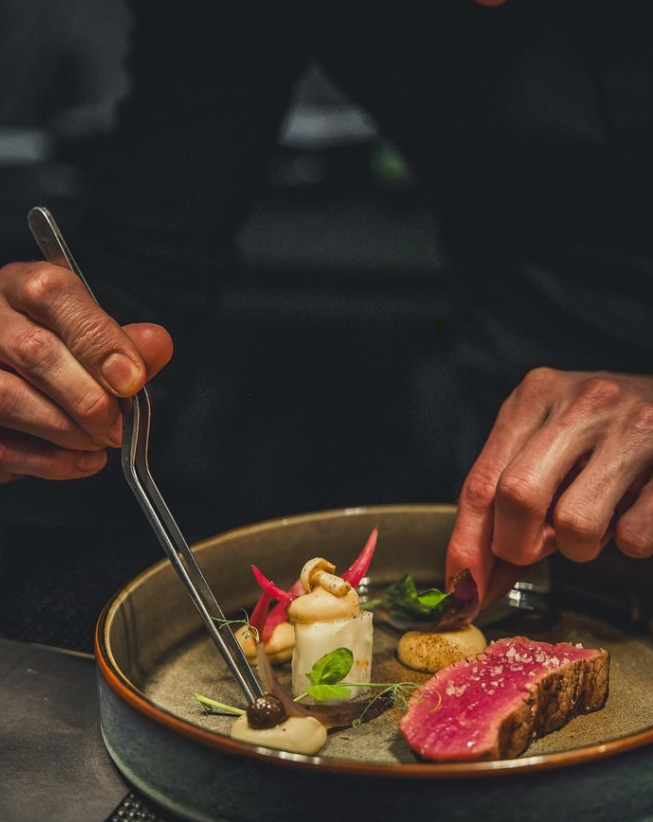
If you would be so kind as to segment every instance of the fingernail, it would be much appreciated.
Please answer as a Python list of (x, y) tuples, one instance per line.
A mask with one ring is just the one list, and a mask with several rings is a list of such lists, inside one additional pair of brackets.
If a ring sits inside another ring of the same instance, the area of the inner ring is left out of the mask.
[(77, 466), (79, 470), (86, 472), (98, 469), (104, 462), (105, 457), (104, 452), (79, 452), (77, 459)]
[(125, 355), (118, 353), (113, 353), (104, 362), (101, 367), (101, 373), (110, 385), (117, 393), (126, 394), (133, 392), (136, 388), (141, 376), (141, 372), (134, 362)]

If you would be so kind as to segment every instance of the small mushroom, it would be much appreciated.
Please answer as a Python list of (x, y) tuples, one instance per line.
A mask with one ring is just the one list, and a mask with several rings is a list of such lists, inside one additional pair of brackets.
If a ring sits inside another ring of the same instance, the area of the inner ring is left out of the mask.
[(333, 573), (335, 570), (335, 566), (324, 558), (317, 557), (306, 562), (302, 569), (300, 578), (305, 591), (309, 593), (317, 586), (321, 587), (337, 597), (341, 597), (347, 594), (351, 588), (351, 585)]

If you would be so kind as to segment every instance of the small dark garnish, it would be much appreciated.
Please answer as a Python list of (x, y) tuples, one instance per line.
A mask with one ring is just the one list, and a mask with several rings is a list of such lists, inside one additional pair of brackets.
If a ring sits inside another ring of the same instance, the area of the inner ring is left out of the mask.
[(411, 629), (448, 631), (462, 628), (469, 624), (479, 609), (478, 589), (469, 569), (465, 569), (451, 580), (448, 593), (432, 588), (419, 592), (411, 575), (407, 574), (384, 591), (381, 596), (374, 604), (384, 619), (399, 630), (407, 630)]
[(260, 696), (246, 708), (246, 713), (249, 726), (255, 729), (265, 729), (274, 727), (284, 721), (288, 717), (283, 705), (278, 698), (270, 694), (265, 694)]

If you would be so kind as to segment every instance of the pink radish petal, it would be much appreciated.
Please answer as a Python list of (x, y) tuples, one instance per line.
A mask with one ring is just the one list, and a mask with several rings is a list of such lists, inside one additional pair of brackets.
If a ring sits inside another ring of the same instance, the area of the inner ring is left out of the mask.
[[(267, 579), (256, 566), (251, 566), (259, 586), (271, 594), (272, 598), (279, 600), (278, 604), (269, 612), (260, 634), (264, 643), (269, 641), (275, 628), (280, 624), (287, 621), (287, 607), (291, 601), (304, 593), (303, 586), (299, 578), (288, 591), (284, 592)], [(342, 579), (350, 583), (353, 587), (357, 587), (367, 572), (374, 554), (378, 537), (378, 528), (374, 527), (363, 549), (360, 554), (347, 571), (342, 574)], [(250, 621), (257, 628), (259, 623), (254, 623), (254, 612)]]
[(259, 636), (263, 633), (268, 616), (269, 606), (273, 598), (271, 593), (267, 590), (263, 590), (258, 601), (255, 606), (249, 619), (250, 625), (257, 630)]
[(362, 551), (358, 557), (352, 564), (349, 569), (342, 574), (341, 578), (352, 585), (354, 588), (358, 586), (368, 570), (375, 551), (378, 535), (378, 528), (374, 527)]
[(262, 589), (270, 593), (272, 598), (282, 601), (288, 604), (292, 601), (292, 596), (281, 589), (270, 580), (253, 564), (251, 568), (257, 582)]
[(261, 638), (264, 643), (267, 643), (270, 639), (276, 627), (284, 622), (288, 621), (287, 608), (287, 603), (281, 602), (276, 605), (268, 615), (261, 634)]
[(295, 582), (287, 592), (293, 599), (297, 598), (305, 593), (303, 585), (301, 579), (297, 579)]
[[(261, 634), (261, 638), (264, 643), (269, 641), (275, 628), (282, 623), (288, 621), (287, 608), (289, 601), (281, 601), (269, 613)], [(299, 578), (286, 593), (291, 597), (291, 601), (304, 593), (303, 586)]]

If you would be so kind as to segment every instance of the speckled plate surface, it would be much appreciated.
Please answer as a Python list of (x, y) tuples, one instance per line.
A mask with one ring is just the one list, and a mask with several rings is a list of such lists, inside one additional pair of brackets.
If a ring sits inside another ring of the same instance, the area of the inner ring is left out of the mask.
[[(536, 742), (518, 759), (498, 762), (437, 764), (419, 761), (398, 731), (398, 711), (392, 710), (359, 728), (333, 733), (318, 757), (303, 757), (246, 745), (229, 739), (230, 718), (204, 715), (192, 696), (195, 691), (234, 705), (242, 700), (167, 561), (157, 564), (133, 581), (109, 603), (99, 622), (97, 649), (103, 732), (109, 752), (125, 776), (156, 801), (191, 820), (223, 820), (286, 819), (297, 801), (310, 802), (313, 787), (354, 785), (364, 801), (356, 819), (383, 819), (396, 801), (395, 813), (415, 819), (437, 819), (424, 803), (431, 796), (448, 821), (468, 818), (469, 804), (498, 791), (499, 804), (483, 811), (484, 819), (553, 819), (557, 801), (567, 814), (574, 802), (576, 819), (644, 819), (638, 806), (653, 807), (653, 788), (643, 776), (653, 763), (653, 646), (641, 604), (651, 592), (650, 564), (636, 564), (609, 552), (597, 563), (581, 568), (563, 562), (553, 566), (551, 591), (543, 611), (527, 615), (501, 604), (481, 617), (489, 639), (522, 633), (539, 640), (581, 642), (587, 647), (605, 647), (611, 654), (610, 698), (604, 710), (574, 719), (564, 728)], [(285, 519), (233, 531), (197, 545), (197, 557), (226, 612), (253, 604), (258, 593), (248, 568), (254, 562), (281, 586), (290, 586), (304, 561), (314, 555), (328, 556), (340, 568), (346, 567), (358, 553), (372, 527), (378, 524), (381, 534), (370, 574), (372, 586), (382, 587), (409, 570), (424, 585), (442, 580), (446, 544), (455, 513), (452, 506), (418, 505), (341, 510)], [(388, 681), (425, 678), (403, 667), (394, 657), (398, 633), (379, 624), (375, 629), (374, 679)], [(619, 777), (619, 795), (628, 787), (633, 804), (632, 815), (621, 801), (618, 817), (610, 817), (610, 782)], [(522, 805), (519, 813), (508, 806), (502, 790), (518, 791)], [(583, 798), (572, 798), (584, 781), (597, 787)], [(311, 819), (332, 819), (326, 809), (315, 809)], [(620, 771), (629, 762), (627, 780)]]

